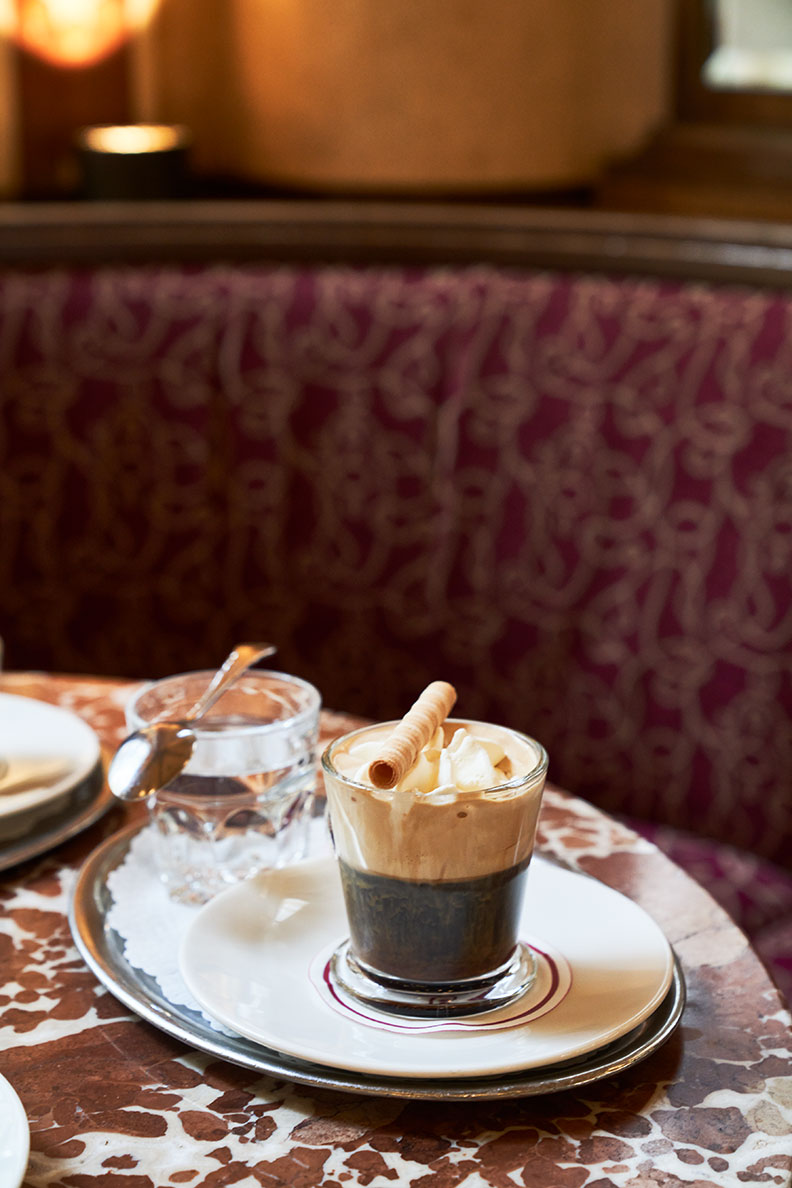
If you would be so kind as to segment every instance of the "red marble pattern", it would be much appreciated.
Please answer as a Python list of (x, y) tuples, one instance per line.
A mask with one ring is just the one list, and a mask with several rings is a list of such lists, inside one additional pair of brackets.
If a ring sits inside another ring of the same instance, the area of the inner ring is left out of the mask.
[[(16, 1088), (27, 1111), (32, 1137), (26, 1188), (162, 1188), (167, 1185), (314, 1188), (351, 1186), (429, 1188), (720, 1188), (792, 1183), (792, 1034), (789, 1015), (744, 937), (705, 892), (649, 844), (587, 804), (551, 788), (540, 824), (542, 845), (637, 899), (660, 922), (683, 962), (690, 998), (679, 1030), (660, 1052), (618, 1076), (582, 1090), (500, 1102), (432, 1103), (336, 1094), (260, 1077), (173, 1041), (123, 1008), (84, 966), (72, 943), (65, 914), (75, 871), (94, 845), (121, 825), (132, 810), (120, 806), (79, 838), (0, 876), (0, 969), (0, 1070)], [(127, 687), (123, 683), (5, 674), (0, 689), (63, 703), (86, 717), (110, 746), (118, 739)], [(348, 716), (327, 714), (322, 725), (325, 738), (348, 727)]]

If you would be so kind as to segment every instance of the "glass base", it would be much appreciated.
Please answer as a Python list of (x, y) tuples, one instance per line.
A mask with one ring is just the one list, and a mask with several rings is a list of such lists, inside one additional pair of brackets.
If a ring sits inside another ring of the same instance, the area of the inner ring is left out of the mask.
[(331, 977), (339, 989), (358, 1002), (384, 1012), (396, 1015), (430, 1019), (461, 1017), (501, 1008), (513, 1002), (529, 990), (536, 977), (536, 964), (533, 954), (528, 946), (519, 943), (510, 958), (500, 967), (484, 976), (447, 983), (417, 983), (389, 977), (369, 968), (353, 955), (348, 938), (335, 950), (330, 963)]

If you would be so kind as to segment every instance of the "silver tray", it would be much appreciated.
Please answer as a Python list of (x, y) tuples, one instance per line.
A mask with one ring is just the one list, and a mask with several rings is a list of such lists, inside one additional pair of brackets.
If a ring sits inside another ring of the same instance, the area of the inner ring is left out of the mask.
[(492, 1099), (537, 1095), (575, 1088), (620, 1073), (653, 1053), (670, 1037), (679, 1022), (685, 1003), (684, 978), (676, 955), (672, 984), (664, 1001), (647, 1020), (614, 1043), (569, 1062), (504, 1075), (459, 1079), (406, 1079), (350, 1073), (301, 1060), (241, 1038), (222, 1035), (212, 1029), (200, 1014), (166, 999), (155, 979), (130, 965), (125, 958), (123, 938), (105, 923), (113, 900), (107, 888), (108, 875), (123, 861), (139, 825), (132, 825), (110, 837), (92, 853), (80, 871), (70, 903), (69, 921), (75, 944), (91, 970), (121, 1003), (150, 1023), (193, 1048), (269, 1076), (309, 1086), (366, 1095), (453, 1101)]
[(17, 839), (0, 843), (0, 872), (47, 852), (86, 829), (106, 813), (111, 806), (118, 803), (105, 783), (102, 761), (84, 781), (67, 807), (47, 818), (30, 832)]

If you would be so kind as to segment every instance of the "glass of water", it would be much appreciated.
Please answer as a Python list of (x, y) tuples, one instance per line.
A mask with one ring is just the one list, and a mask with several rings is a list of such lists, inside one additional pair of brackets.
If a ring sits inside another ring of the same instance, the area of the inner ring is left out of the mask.
[[(252, 670), (241, 677), (195, 725), (196, 744), (185, 770), (147, 801), (154, 830), (159, 871), (171, 897), (182, 903), (204, 903), (219, 891), (264, 869), (298, 860), (306, 855), (316, 779), (316, 748), (321, 700), (318, 689), (302, 679), (282, 673)], [(213, 677), (214, 672), (194, 672), (164, 678), (144, 686), (127, 705), (127, 725), (130, 732), (158, 720), (178, 720), (187, 716)]]

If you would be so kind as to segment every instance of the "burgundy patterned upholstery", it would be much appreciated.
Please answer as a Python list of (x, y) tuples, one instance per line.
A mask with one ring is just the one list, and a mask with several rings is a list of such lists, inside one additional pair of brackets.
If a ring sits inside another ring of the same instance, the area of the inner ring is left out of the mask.
[(317, 682), (328, 705), (376, 716), (401, 714), (426, 681), (440, 675), (458, 684), (458, 712), (521, 726), (547, 743), (553, 779), (615, 811), (705, 834), (790, 867), (792, 848), (792, 299), (783, 294), (635, 279), (511, 272), (488, 267), (435, 270), (316, 268), (123, 268), (0, 275), (0, 627), (10, 666), (142, 675), (215, 664), (239, 637), (270, 637), (280, 645), (280, 664)]
[(750, 852), (677, 829), (627, 817), (627, 823), (649, 839), (701, 884), (743, 929), (787, 1000), (792, 1005), (792, 873)]

